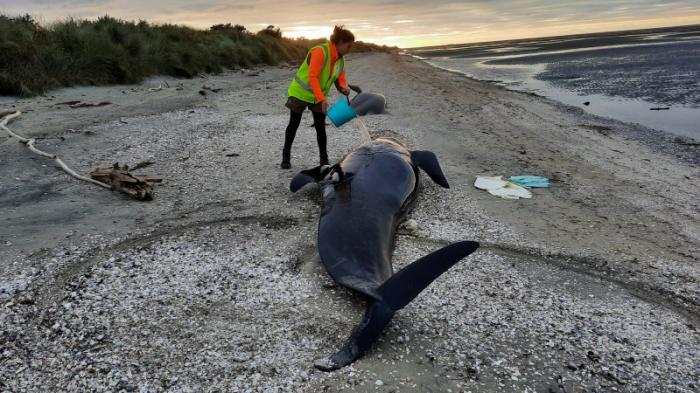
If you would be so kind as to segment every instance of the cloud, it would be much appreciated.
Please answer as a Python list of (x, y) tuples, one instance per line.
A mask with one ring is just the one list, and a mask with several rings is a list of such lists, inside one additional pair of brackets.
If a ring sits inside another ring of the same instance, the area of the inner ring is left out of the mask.
[(431, 45), (504, 39), (679, 24), (700, 23), (700, 3), (696, 0), (665, 1), (655, 0), (606, 0), (578, 1), (568, 0), (557, 2), (541, 0), (467, 0), (463, 1), (443, 0), (354, 0), (352, 6), (332, 0), (289, 0), (282, 2), (275, 0), (69, 0), (0, 0), (0, 11), (6, 14), (31, 14), (46, 22), (71, 16), (92, 18), (106, 14), (123, 19), (144, 19), (158, 23), (177, 23), (203, 28), (219, 23), (237, 23), (256, 29), (272, 24), (280, 27), (289, 35), (297, 36), (307, 34), (327, 35), (334, 24), (342, 24), (354, 31), (359, 39), (404, 46)]

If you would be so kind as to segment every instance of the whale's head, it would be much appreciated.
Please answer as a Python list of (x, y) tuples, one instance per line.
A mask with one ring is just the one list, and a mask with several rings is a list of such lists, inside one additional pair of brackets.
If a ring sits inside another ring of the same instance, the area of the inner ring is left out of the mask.
[(338, 163), (332, 166), (324, 165), (301, 171), (292, 180), (290, 184), (290, 191), (296, 192), (307, 184), (321, 182), (329, 176), (339, 176), (342, 180), (343, 174), (343, 163), (347, 161), (351, 156), (364, 154), (368, 155), (375, 154), (379, 152), (398, 154), (404, 156), (406, 160), (410, 160), (417, 174), (418, 169), (422, 170), (436, 183), (445, 188), (450, 188), (435, 154), (429, 151), (415, 150), (411, 151), (405, 144), (392, 137), (385, 136), (375, 138), (351, 152)]

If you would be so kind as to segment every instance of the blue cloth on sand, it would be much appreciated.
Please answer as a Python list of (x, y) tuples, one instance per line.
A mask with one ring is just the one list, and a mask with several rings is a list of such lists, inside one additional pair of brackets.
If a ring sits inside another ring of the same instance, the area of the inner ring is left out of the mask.
[(545, 177), (539, 176), (512, 176), (507, 180), (521, 186), (528, 188), (549, 188), (549, 179)]

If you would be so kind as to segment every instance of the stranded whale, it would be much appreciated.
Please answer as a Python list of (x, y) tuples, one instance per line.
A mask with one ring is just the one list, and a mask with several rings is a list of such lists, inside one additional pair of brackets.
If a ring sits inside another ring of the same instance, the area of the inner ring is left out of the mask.
[(365, 116), (363, 115), (381, 114), (386, 113), (386, 98), (384, 95), (373, 93), (364, 93), (364, 92), (357, 95), (350, 100), (350, 104), (357, 115)]
[(391, 261), (396, 229), (412, 206), (416, 198), (419, 184), (419, 167), (438, 185), (449, 188), (435, 155), (428, 151), (409, 151), (405, 146), (390, 138), (377, 138), (353, 151), (333, 167), (325, 166), (303, 171), (295, 176), (290, 183), (290, 191), (295, 192), (310, 182), (318, 182), (322, 188), (323, 202), (318, 231), (318, 251), (328, 273), (336, 282), (365, 296), (367, 300), (367, 308), (363, 320), (355, 329), (342, 349), (328, 358), (317, 361), (314, 366), (325, 371), (337, 369), (352, 363), (364, 353), (380, 335), (395, 313), (411, 301), (435, 279), (460, 260), (478, 249), (478, 242), (466, 241), (452, 244), (423, 257), (394, 274)]

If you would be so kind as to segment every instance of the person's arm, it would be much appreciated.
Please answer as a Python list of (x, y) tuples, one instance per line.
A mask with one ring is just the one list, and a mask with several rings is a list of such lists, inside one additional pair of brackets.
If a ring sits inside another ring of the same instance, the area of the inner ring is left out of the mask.
[(342, 94), (347, 95), (349, 95), (350, 92), (349, 87), (346, 81), (346, 72), (344, 69), (339, 76), (338, 79), (338, 87)]
[(325, 64), (324, 52), (322, 48), (317, 48), (312, 51), (310, 56), (309, 71), (309, 82), (314, 94), (317, 103), (324, 101), (325, 97), (323, 93), (319, 79), (321, 73)]

